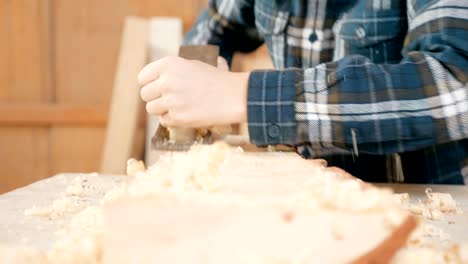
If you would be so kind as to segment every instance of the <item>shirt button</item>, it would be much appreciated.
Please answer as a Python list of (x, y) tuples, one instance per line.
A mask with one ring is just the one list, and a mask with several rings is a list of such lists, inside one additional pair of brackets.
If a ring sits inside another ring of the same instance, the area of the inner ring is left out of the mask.
[(269, 126), (267, 131), (269, 136), (273, 138), (278, 138), (280, 135), (280, 129), (278, 125), (274, 124), (273, 124)]
[(366, 29), (362, 26), (358, 26), (360, 27), (356, 28), (355, 33), (357, 37), (361, 39), (365, 37), (366, 37)]
[(317, 41), (318, 37), (316, 33), (314, 32), (310, 34), (309, 37), (309, 41), (313, 43), (313, 42)]

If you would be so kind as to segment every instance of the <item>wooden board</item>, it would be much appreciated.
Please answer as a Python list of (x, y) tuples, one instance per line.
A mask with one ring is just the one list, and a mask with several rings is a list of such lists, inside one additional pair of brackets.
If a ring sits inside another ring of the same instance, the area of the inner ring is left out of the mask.
[(208, 206), (178, 205), (171, 202), (164, 204), (161, 200), (137, 200), (118, 203), (114, 208), (107, 208), (105, 212), (106, 230), (104, 234), (103, 263), (121, 264), (134, 263), (202, 263), (206, 264), (227, 263), (295, 263), (294, 259), (300, 263), (387, 263), (393, 255), (405, 242), (410, 232), (417, 224), (411, 218), (395, 231), (395, 237), (385, 224), (385, 215), (379, 212), (371, 212), (359, 214), (352, 214), (330, 210), (323, 211), (270, 208), (240, 208)]
[[(328, 176), (320, 160), (304, 160), (294, 153), (237, 153), (230, 154), (217, 171), (215, 188), (213, 192), (195, 195), (191, 192), (174, 192), (150, 194), (127, 201), (118, 201), (105, 208), (104, 218), (106, 229), (104, 236), (104, 263), (188, 263), (243, 263), (257, 257), (259, 261), (275, 263), (287, 263), (292, 257), (303, 258), (303, 263), (343, 263), (355, 261), (359, 263), (384, 263), (403, 245), (417, 221), (403, 212), (397, 213), (390, 208), (386, 211), (372, 210), (333, 209), (334, 202), (323, 200), (325, 206), (314, 210), (313, 199), (295, 200), (298, 194), (315, 196), (313, 190), (320, 189), (317, 182), (318, 175)], [(346, 178), (351, 176), (336, 168), (328, 168), (335, 176)], [(399, 222), (390, 225), (387, 218), (391, 211)], [(202, 156), (195, 156), (210, 165), (214, 162)], [(329, 199), (344, 200), (343, 196), (336, 195)], [(164, 166), (160, 166), (160, 174), (165, 175)], [(198, 173), (203, 174), (203, 166), (199, 165)], [(332, 186), (325, 185), (324, 191)], [(131, 215), (139, 217), (123, 217)], [(127, 241), (133, 241), (130, 246)]]
[(134, 17), (128, 17), (125, 22), (122, 38), (118, 65), (115, 77), (109, 117), (100, 171), (104, 173), (113, 173), (115, 174), (124, 173), (126, 168), (126, 162), (132, 155), (136, 146), (143, 146), (143, 141), (136, 142), (138, 125), (140, 118), (142, 118), (144, 109), (139, 93), (139, 85), (136, 78), (139, 72), (145, 65), (147, 61), (148, 51), (148, 45), (149, 25), (148, 20)]

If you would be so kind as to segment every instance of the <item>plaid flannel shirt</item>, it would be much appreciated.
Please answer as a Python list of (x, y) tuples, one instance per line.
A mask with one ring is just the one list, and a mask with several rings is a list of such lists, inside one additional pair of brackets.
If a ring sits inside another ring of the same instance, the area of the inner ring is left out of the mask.
[(468, 0), (408, 0), (404, 1), (374, 0), (212, 0), (185, 39), (185, 44), (215, 44), (220, 46), (221, 53), (229, 62), (234, 51), (248, 52), (256, 49), (265, 41), (276, 70), (258, 70), (250, 74), (248, 92), (248, 120), (250, 140), (257, 145), (285, 144), (294, 146), (303, 157), (323, 157), (332, 165), (339, 166), (365, 180), (379, 182), (404, 180), (391, 169), (402, 164), (405, 182), (462, 184), (468, 173)]

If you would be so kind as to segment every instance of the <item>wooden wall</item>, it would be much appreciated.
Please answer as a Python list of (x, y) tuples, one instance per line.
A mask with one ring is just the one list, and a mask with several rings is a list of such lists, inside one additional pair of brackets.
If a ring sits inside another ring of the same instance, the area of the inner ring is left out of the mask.
[[(104, 139), (108, 108), (116, 66), (122, 24), (125, 16), (134, 15), (147, 17), (156, 16), (175, 16), (183, 19), (185, 31), (190, 27), (205, 4), (206, 0), (180, 0), (176, 1), (158, 0), (82, 0), (78, 1), (62, 0), (0, 0), (0, 179), (0, 193), (16, 188), (60, 172), (85, 172), (98, 171)], [(243, 69), (243, 64), (238, 62), (236, 68)]]

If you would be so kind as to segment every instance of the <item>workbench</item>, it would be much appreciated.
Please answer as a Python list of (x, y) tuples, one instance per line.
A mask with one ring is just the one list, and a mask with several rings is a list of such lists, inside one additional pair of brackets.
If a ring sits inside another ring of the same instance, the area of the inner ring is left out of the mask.
[[(57, 175), (47, 179), (39, 181), (30, 185), (13, 191), (0, 196), (0, 243), (10, 243), (31, 246), (40, 249), (48, 249), (54, 241), (54, 232), (67, 225), (71, 218), (83, 208), (92, 205), (97, 205), (107, 191), (130, 179), (130, 177), (121, 175), (111, 175), (66, 173)], [(444, 220), (436, 221), (428, 221), (435, 226), (439, 227), (451, 236), (451, 241), (461, 242), (468, 241), (468, 186), (426, 185), (386, 184), (380, 185), (393, 188), (397, 193), (404, 192), (409, 193), (412, 201), (425, 198), (425, 188), (431, 188), (435, 192), (441, 192), (450, 193), (457, 202), (459, 208), (463, 210), (463, 214), (447, 216)], [(46, 206), (51, 204), (53, 200), (60, 197), (76, 176), (83, 176), (88, 182), (87, 186), (93, 186), (84, 195), (76, 199), (77, 207), (75, 211), (71, 211), (56, 219), (50, 219), (46, 217), (28, 216), (24, 214), (25, 209), (35, 206)]]

